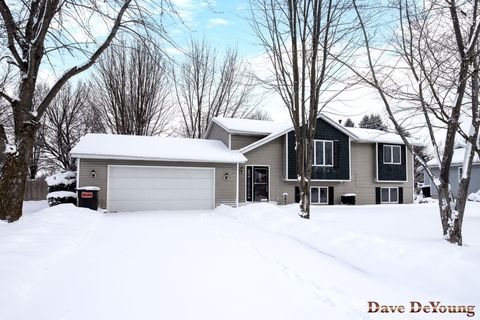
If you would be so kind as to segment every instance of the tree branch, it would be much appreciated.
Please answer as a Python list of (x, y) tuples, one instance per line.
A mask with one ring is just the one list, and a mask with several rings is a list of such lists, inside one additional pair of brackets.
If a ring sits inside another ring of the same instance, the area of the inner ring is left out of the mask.
[(17, 63), (19, 67), (22, 71), (26, 71), (26, 64), (24, 60), (20, 56), (15, 46), (15, 41), (20, 44), (21, 42), (21, 38), (19, 38), (17, 31), (18, 28), (14, 20), (10, 10), (4, 0), (0, 0), (0, 13), (4, 22), (7, 33), (8, 48), (12, 54)]
[(86, 70), (92, 66), (100, 56), (108, 47), (114, 38), (121, 25), (123, 16), (132, 1), (133, 0), (127, 0), (121, 8), (118, 14), (114, 25), (108, 37), (99, 48), (95, 51), (87, 62), (81, 65), (72, 68), (65, 72), (61, 78), (55, 83), (46, 96), (40, 104), (37, 109), (38, 117), (39, 118), (43, 115), (55, 96), (70, 78)]

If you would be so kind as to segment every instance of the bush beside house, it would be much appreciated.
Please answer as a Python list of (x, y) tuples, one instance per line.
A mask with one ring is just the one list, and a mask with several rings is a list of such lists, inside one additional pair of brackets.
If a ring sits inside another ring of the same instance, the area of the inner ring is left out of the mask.
[(53, 206), (64, 203), (71, 203), (76, 205), (77, 201), (77, 196), (75, 191), (76, 185), (76, 173), (71, 171), (67, 171), (63, 172), (60, 172), (46, 178), (46, 180), (48, 187), (48, 191), (47, 198), (49, 206)]

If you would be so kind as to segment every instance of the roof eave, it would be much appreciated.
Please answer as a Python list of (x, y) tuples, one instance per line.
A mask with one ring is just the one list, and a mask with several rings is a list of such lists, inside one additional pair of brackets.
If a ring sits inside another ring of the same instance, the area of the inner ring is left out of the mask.
[(239, 159), (226, 161), (217, 160), (193, 159), (178, 158), (178, 159), (163, 158), (149, 157), (127, 156), (111, 155), (91, 154), (83, 153), (73, 153), (72, 151), (71, 155), (73, 158), (86, 159), (94, 159), (117, 160), (127, 160), (150, 161), (154, 161), (177, 162), (188, 162), (211, 163), (244, 163), (248, 160), (245, 156), (241, 155), (243, 159)]

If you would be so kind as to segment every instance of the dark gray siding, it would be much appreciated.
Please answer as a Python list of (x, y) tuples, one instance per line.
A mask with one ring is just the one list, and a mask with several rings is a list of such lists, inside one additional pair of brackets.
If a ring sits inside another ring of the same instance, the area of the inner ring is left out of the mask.
[(222, 141), (227, 147), (231, 147), (229, 145), (229, 139), (230, 134), (224, 129), (214, 122), (212, 122), (212, 126), (210, 130), (206, 139), (217, 140)]
[(406, 158), (406, 154), (405, 150), (406, 150), (404, 145), (399, 145), (401, 148), (401, 164), (383, 164), (383, 145), (393, 145), (391, 144), (383, 144), (379, 143), (377, 146), (377, 155), (378, 177), (378, 181), (407, 181)]
[[(310, 185), (315, 186), (333, 187), (333, 204), (340, 204), (341, 195), (348, 193), (356, 193), (356, 204), (375, 204), (375, 193), (376, 187), (403, 187), (404, 204), (413, 202), (413, 163), (411, 154), (407, 157), (408, 161), (408, 176), (412, 177), (409, 182), (381, 183), (376, 183), (375, 152), (375, 144), (371, 143), (352, 143), (351, 147), (352, 165), (352, 174), (351, 181), (342, 182), (332, 181), (312, 181)], [(270, 180), (270, 200), (283, 205), (283, 193), (287, 193), (287, 204), (295, 203), (295, 191), (296, 181), (288, 181), (284, 179), (285, 173), (285, 137), (280, 137), (244, 154), (248, 159), (248, 163), (239, 165), (244, 169), (240, 174), (240, 202), (245, 202), (245, 165), (265, 165), (269, 166)]]
[[(344, 133), (340, 131), (321, 119), (318, 119), (314, 139), (323, 140), (330, 140), (334, 141), (334, 167), (312, 166), (312, 180), (350, 180), (350, 146), (349, 137)], [(288, 179), (296, 179), (297, 175), (296, 166), (296, 156), (294, 131), (288, 132)]]
[[(189, 162), (171, 162), (131, 160), (118, 160), (96, 159), (80, 159), (79, 166), (78, 183), (79, 187), (92, 186), (96, 186), (101, 188), (99, 195), (99, 204), (101, 208), (106, 208), (107, 202), (108, 178), (108, 165), (154, 166), (165, 166), (188, 167), (206, 167), (215, 168), (215, 201), (216, 205), (226, 204), (234, 206), (236, 203), (236, 184), (237, 168), (236, 164), (193, 163)], [(91, 174), (91, 170), (95, 170), (96, 176), (92, 179)], [(224, 179), (226, 173), (228, 173), (228, 180)]]

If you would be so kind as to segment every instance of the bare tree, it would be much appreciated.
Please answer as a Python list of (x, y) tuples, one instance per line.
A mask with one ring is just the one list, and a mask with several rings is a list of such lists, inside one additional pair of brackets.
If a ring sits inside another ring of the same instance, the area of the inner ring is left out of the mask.
[[(28, 168), (28, 162), (32, 153), (36, 133), (40, 122), (56, 95), (68, 80), (90, 68), (111, 43), (117, 33), (121, 29), (139, 36), (147, 34), (154, 24), (162, 15), (162, 2), (154, 11), (159, 14), (153, 19), (149, 10), (152, 3), (147, 1), (115, 0), (102, 2), (82, 0), (76, 1), (45, 0), (16, 2), (10, 5), (4, 0), (0, 0), (0, 36), (1, 70), (5, 64), (13, 66), (16, 80), (12, 85), (12, 90), (0, 90), (0, 98), (8, 102), (14, 125), (11, 136), (3, 135), (4, 128), (0, 126), (1, 140), (8, 140), (7, 152), (0, 171), (0, 219), (11, 222), (19, 219), (22, 214), (22, 203)], [(41, 103), (35, 109), (32, 101), (35, 94), (36, 83), (41, 70), (45, 70), (54, 57), (57, 62), (68, 55), (72, 63), (85, 59), (85, 62), (66, 69), (54, 83)], [(109, 30), (105, 35), (98, 32), (103, 25)]]
[(288, 110), (292, 121), (295, 133), (296, 165), (301, 199), (300, 204), (300, 217), (309, 218), (310, 214), (310, 181), (312, 174), (313, 142), (319, 111), (333, 98), (328, 90), (339, 84), (341, 66), (330, 55), (341, 56), (345, 58), (349, 55), (349, 38), (352, 34), (352, 25), (347, 13), (351, 8), (350, 2), (342, 0), (329, 0), (325, 1), (315, 0), (298, 1), (294, 0), (255, 0), (252, 6), (252, 26), (257, 36), (264, 48), (273, 69), (273, 77), (265, 81), (266, 85), (279, 94)]
[[(420, 1), (398, 0), (393, 3), (396, 24), (388, 48), (377, 53), (374, 43), (376, 39), (372, 35), (377, 34), (369, 29), (377, 27), (368, 24), (367, 6), (354, 0), (354, 5), (362, 30), (367, 59), (367, 72), (360, 68), (351, 68), (365, 83), (376, 89), (384, 104), (390, 119), (410, 151), (417, 155), (416, 159), (428, 174), (438, 192), (440, 214), (444, 238), (451, 243), (462, 245), (462, 225), (473, 158), (477, 144), (480, 121), (478, 117), (478, 72), (479, 58), (478, 43), (480, 30), (479, 1), (462, 2), (438, 0), (432, 1)], [(416, 120), (415, 125), (425, 129), (440, 167), (438, 176), (426, 165), (425, 161), (409, 141), (402, 124), (407, 118)], [(463, 170), (458, 195), (454, 195), (450, 187), (449, 177), (456, 134), (461, 134), (467, 142)], [(461, 114), (469, 114), (471, 121), (470, 132), (463, 132), (459, 124)], [(391, 61), (386, 63), (385, 58)]]
[(259, 109), (257, 108), (250, 113), (244, 117), (245, 119), (258, 120), (272, 120), (271, 114), (266, 111), (267, 110)]
[(97, 65), (96, 70), (97, 72), (91, 84), (93, 91), (93, 102), (98, 105), (104, 126), (111, 132), (119, 134), (146, 135), (158, 135), (166, 131), (167, 127), (173, 115), (172, 103), (168, 100), (169, 92), (169, 86), (166, 74), (166, 64), (162, 53), (157, 50), (154, 46), (147, 43), (138, 41), (129, 46), (128, 41), (122, 40), (116, 45), (112, 45)]
[(43, 150), (45, 166), (60, 169), (74, 171), (76, 170), (76, 164), (74, 159), (70, 155), (71, 150), (83, 135), (93, 131), (89, 117), (84, 116), (89, 114), (88, 104), (85, 98), (89, 93), (87, 85), (80, 83), (74, 88), (69, 84), (64, 86), (52, 102), (50, 108), (46, 111), (44, 124), (39, 131), (40, 139), (40, 144)]
[(223, 58), (219, 58), (218, 52), (205, 41), (197, 42), (192, 40), (182, 62), (173, 66), (172, 69), (175, 98), (180, 109), (181, 117), (181, 124), (178, 131), (183, 136), (193, 138), (201, 138), (206, 130), (212, 117), (220, 116), (241, 118), (249, 114), (256, 106), (258, 102), (255, 98), (253, 91), (254, 87), (253, 78), (249, 75), (249, 71), (244, 62), (240, 59), (236, 50), (231, 49), (226, 51)]

